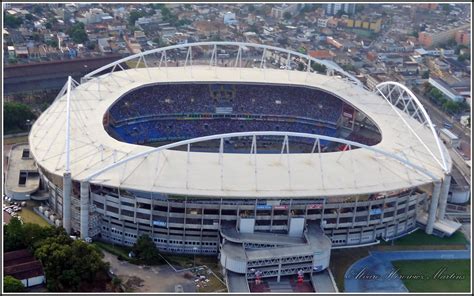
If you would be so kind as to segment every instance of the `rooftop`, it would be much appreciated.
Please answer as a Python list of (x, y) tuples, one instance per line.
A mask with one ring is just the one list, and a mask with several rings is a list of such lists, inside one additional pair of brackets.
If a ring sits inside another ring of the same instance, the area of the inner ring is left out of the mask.
[[(248, 154), (223, 154), (222, 163), (218, 161), (219, 157), (215, 153), (190, 152), (190, 162), (185, 151), (164, 150), (139, 157), (117, 166), (93, 178), (90, 182), (136, 190), (199, 196), (232, 197), (256, 197), (279, 198), (287, 196), (303, 197), (349, 195), (388, 191), (430, 183), (434, 180), (420, 171), (409, 168), (404, 164), (366, 149), (357, 149), (346, 152), (324, 153), (315, 157), (310, 154), (293, 154), (283, 158), (278, 154), (258, 154), (257, 165), (251, 161)], [(402, 119), (395, 114), (390, 104), (379, 96), (336, 76), (330, 76), (293, 71), (273, 70), (222, 68), (211, 69), (207, 66), (182, 67), (138, 69), (116, 72), (112, 75), (101, 77), (100, 87), (95, 80), (83, 84), (74, 89), (71, 107), (71, 172), (74, 179), (81, 180), (119, 160), (141, 153), (152, 151), (152, 147), (134, 145), (117, 141), (108, 135), (103, 127), (102, 118), (109, 106), (127, 92), (145, 84), (153, 83), (194, 82), (214, 81), (244, 83), (265, 83), (299, 85), (318, 88), (331, 93), (366, 113), (378, 126), (382, 135), (382, 141), (374, 147), (403, 157), (428, 171), (437, 178), (441, 178), (444, 173), (434, 159), (430, 157), (424, 145), (436, 151), (436, 142), (427, 126), (422, 128), (418, 122), (404, 114)], [(62, 175), (65, 169), (65, 121), (66, 96), (56, 101), (36, 122), (30, 134), (31, 151), (40, 166), (56, 175)], [(418, 129), (422, 144), (413, 134), (408, 132), (403, 119)], [(156, 172), (155, 176), (150, 178), (150, 172)]]

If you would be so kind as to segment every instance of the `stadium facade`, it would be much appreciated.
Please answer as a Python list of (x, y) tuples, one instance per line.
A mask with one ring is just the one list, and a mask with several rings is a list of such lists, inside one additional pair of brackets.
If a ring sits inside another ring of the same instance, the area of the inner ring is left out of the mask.
[[(459, 227), (444, 219), (452, 161), (441, 143), (425, 110), (416, 97), (403, 85), (389, 81), (378, 85), (375, 92), (368, 91), (357, 79), (334, 64), (284, 49), (261, 45), (231, 42), (207, 42), (166, 47), (128, 57), (101, 68), (87, 75), (78, 83), (70, 78), (55, 101), (33, 125), (29, 138), (30, 150), (37, 164), (43, 185), (49, 189), (48, 210), (60, 217), (63, 227), (70, 233), (79, 232), (83, 239), (99, 239), (130, 246), (140, 235), (148, 234), (162, 252), (197, 254), (218, 254), (226, 275), (244, 280), (321, 271), (328, 267), (331, 249), (363, 246), (401, 237), (421, 227), (431, 234), (450, 235)], [(314, 64), (325, 64), (328, 73), (319, 74), (311, 70)], [(172, 60), (174, 51), (186, 57), (178, 64)]]

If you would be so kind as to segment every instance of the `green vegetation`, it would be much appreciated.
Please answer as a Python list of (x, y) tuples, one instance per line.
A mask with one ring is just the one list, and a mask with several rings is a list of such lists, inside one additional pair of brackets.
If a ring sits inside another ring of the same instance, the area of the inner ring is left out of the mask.
[(463, 62), (467, 60), (471, 61), (470, 60), (470, 53), (465, 53), (460, 55), (459, 55), (457, 59), (458, 61)]
[(97, 279), (96, 275), (100, 273), (105, 274), (109, 267), (108, 263), (101, 260), (103, 256), (95, 247), (81, 240), (72, 240), (62, 228), (62, 233), (41, 241), (40, 245), (36, 249), (34, 253), (35, 257), (39, 259), (43, 265), (47, 281), (47, 287), (49, 291), (86, 291), (88, 286)]
[[(88, 244), (81, 240), (74, 240), (66, 233), (64, 229), (51, 226), (45, 227), (30, 223), (22, 223), (17, 217), (12, 217), (9, 223), (4, 226), (4, 247), (6, 252), (27, 248), (32, 251), (35, 257), (42, 263), (47, 281), (47, 287), (49, 291), (59, 292), (70, 291), (90, 291), (99, 286), (104, 286), (107, 280), (106, 273), (109, 267), (107, 263), (102, 260), (102, 255), (95, 246)], [(100, 288), (103, 292), (104, 287)]]
[(284, 19), (287, 20), (291, 19), (292, 17), (291, 13), (287, 11), (287, 12), (284, 13), (283, 16)]
[(425, 83), (424, 86), (424, 93), (432, 99), (437, 105), (441, 106), (443, 110), (449, 112), (447, 113), (455, 114), (460, 112), (461, 111), (469, 108), (465, 102), (456, 102), (446, 98), (442, 92), (436, 88), (431, 86), (429, 83)]
[(340, 292), (344, 292), (344, 281), (345, 273), (350, 266), (357, 261), (365, 257), (369, 256), (369, 247), (359, 247), (361, 248), (341, 249), (337, 249), (331, 251), (330, 269), (334, 276), (336, 284)]
[[(46, 220), (31, 209), (35, 206), (39, 206), (39, 203), (32, 201), (27, 201), (27, 206), (22, 208), (22, 210), (19, 215), (20, 216), (22, 221), (26, 223), (31, 223), (36, 224), (40, 226), (47, 227), (51, 226), (50, 225)], [(26, 139), (25, 143), (28, 140)]]
[(148, 265), (154, 265), (164, 263), (153, 241), (149, 236), (145, 234), (139, 237), (133, 246), (132, 251), (136, 259)]
[(326, 66), (318, 63), (313, 62), (311, 65), (313, 70), (321, 74), (325, 74), (326, 72), (326, 68), (327, 70)]
[(135, 11), (131, 11), (129, 15), (128, 20), (130, 26), (134, 26), (136, 21), (140, 18), (145, 16), (147, 14), (143, 11), (139, 10), (133, 10)]
[(28, 120), (32, 120), (36, 118), (35, 114), (34, 114), (29, 106), (21, 103), (15, 102), (4, 102), (4, 128), (6, 134), (11, 133), (26, 131), (28, 127), (27, 122)]
[[(404, 284), (410, 292), (470, 292), (470, 260), (423, 260), (422, 262), (415, 260), (407, 261), (397, 261), (391, 262), (398, 271), (398, 275), (401, 276)], [(409, 275), (412, 279), (406, 279)]]
[(128, 256), (128, 255), (131, 250), (131, 248), (126, 247), (118, 245), (112, 245), (99, 241), (94, 241), (92, 244), (116, 256), (122, 260), (131, 261)]
[(156, 37), (152, 40), (157, 46), (158, 47), (163, 47), (167, 45), (167, 43), (163, 41), (161, 37)]
[(58, 47), (58, 41), (55, 39), (53, 39), (48, 41), (45, 43), (49, 46), (56, 48)]
[(430, 75), (430, 71), (428, 70), (426, 71), (422, 74), (422, 78), (425, 79), (429, 79)]
[(33, 21), (34, 20), (34, 16), (31, 14), (26, 14), (25, 16), (25, 20), (26, 19), (30, 21)]
[(459, 54), (462, 48), (463, 49), (468, 49), (469, 47), (463, 44), (460, 44), (456, 46), (455, 50), (455, 54)]
[(28, 223), (22, 223), (17, 217), (12, 217), (9, 223), (4, 226), (4, 251), (7, 252), (21, 249), (28, 248), (32, 251), (38, 245), (40, 241), (54, 235), (57, 231), (57, 229), (51, 226), (49, 227), (43, 227), (36, 224)]
[(358, 69), (352, 64), (345, 64), (347, 65), (342, 65), (342, 69), (346, 71), (352, 71), (354, 72)]
[[(132, 248), (127, 247), (119, 245), (113, 245), (100, 241), (94, 241), (92, 244), (116, 256), (118, 260), (123, 261), (127, 261), (132, 264), (141, 265), (139, 264), (152, 265), (159, 265), (164, 263), (164, 262), (153, 242), (147, 235), (142, 235), (137, 241)], [(131, 251), (135, 255), (131, 258), (128, 256)]]
[(89, 40), (88, 39), (87, 33), (86, 33), (84, 24), (80, 22), (79, 22), (75, 24), (68, 30), (69, 37), (70, 36), (75, 43), (84, 43)]
[(21, 281), (11, 276), (5, 276), (3, 280), (4, 281), (3, 285), (4, 289), (4, 292), (21, 292), (25, 291), (25, 287)]
[(4, 15), (4, 23), (5, 27), (10, 28), (16, 28), (20, 27), (23, 23), (23, 19), (19, 17), (16, 17), (5, 12)]
[[(422, 230), (418, 230), (413, 233), (403, 237), (395, 240), (394, 245), (402, 245), (406, 246), (421, 245), (455, 245), (460, 244), (464, 245), (468, 243), (463, 233), (459, 231), (454, 233), (452, 236), (443, 238), (432, 235), (428, 235)], [(390, 244), (390, 242), (387, 243)]]
[(447, 13), (449, 13), (451, 10), (451, 5), (449, 4), (440, 4), (440, 5), (444, 12), (445, 11)]

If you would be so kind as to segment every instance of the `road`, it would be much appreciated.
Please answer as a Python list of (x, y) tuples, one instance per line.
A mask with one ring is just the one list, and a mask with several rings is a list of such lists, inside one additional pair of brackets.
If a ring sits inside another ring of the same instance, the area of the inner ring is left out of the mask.
[(414, 90), (414, 92), (426, 110), (432, 121), (438, 127), (442, 127), (444, 122), (448, 122), (453, 125), (451, 131), (459, 137), (461, 141), (465, 142), (470, 143), (470, 134), (469, 130), (463, 127), (459, 122), (455, 120), (451, 117), (443, 112), (432, 102), (422, 94)]
[(450, 148), (448, 148), (448, 150), (452, 160), (453, 160), (453, 164), (461, 174), (464, 178), (467, 183), (470, 184), (471, 180), (471, 171), (469, 167), (467, 165), (464, 159), (460, 156), (458, 152), (454, 151), (454, 149)]
[[(459, 122), (443, 112), (432, 102), (422, 94), (414, 89), (414, 92), (421, 102), (426, 110), (432, 121), (438, 128), (442, 127), (444, 123), (449, 122), (452, 126), (451, 131), (458, 136), (461, 142), (470, 145), (471, 137), (469, 129), (463, 127)], [(452, 148), (448, 148), (449, 153), (453, 161), (453, 165), (459, 170), (467, 182), (470, 184), (471, 177), (471, 173), (470, 169), (466, 164), (464, 159)]]

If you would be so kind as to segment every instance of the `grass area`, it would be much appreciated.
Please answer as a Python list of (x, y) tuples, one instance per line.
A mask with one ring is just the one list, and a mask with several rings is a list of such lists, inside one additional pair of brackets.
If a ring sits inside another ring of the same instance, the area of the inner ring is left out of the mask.
[(18, 212), (24, 223), (33, 223), (38, 224), (41, 226), (50, 226), (50, 224), (40, 216), (33, 211), (32, 208), (28, 207), (23, 207), (25, 208), (22, 208), (21, 212)]
[(19, 136), (17, 137), (13, 137), (3, 138), (4, 143), (2, 144), (6, 145), (10, 145), (22, 143), (27, 143), (28, 141), (28, 136)]
[[(28, 204), (24, 207), (23, 206), (21, 211), (17, 212), (19, 216), (24, 223), (32, 223), (37, 224), (44, 227), (46, 226), (50, 226), (52, 224), (50, 224), (42, 217), (35, 212), (33, 210), (34, 207), (39, 207), (40, 203), (36, 201), (30, 200), (25, 202)], [(11, 203), (3, 202), (7, 205)]]
[(185, 255), (180, 256), (176, 255), (161, 254), (170, 264), (172, 264), (175, 268), (180, 269), (184, 269), (193, 267), (194, 265), (198, 266), (199, 265), (197, 259), (198, 256), (196, 256), (196, 264), (194, 264), (194, 260), (193, 256)]
[[(455, 232), (452, 236), (448, 237), (442, 238), (432, 235), (428, 235), (422, 230), (418, 230), (411, 234), (395, 240), (394, 245), (397, 246), (406, 246), (429, 245), (464, 245), (468, 243), (463, 233), (459, 231)], [(383, 242), (382, 245), (391, 245), (391, 242)]]
[(213, 275), (210, 275), (208, 276), (209, 282), (206, 283), (206, 286), (197, 288), (198, 292), (204, 293), (219, 292), (227, 292), (227, 288), (226, 287), (217, 277)]
[(423, 260), (422, 262), (415, 260), (405, 261), (396, 261), (392, 262), (403, 282), (410, 292), (470, 292), (470, 260)]
[(334, 276), (337, 285), (340, 292), (344, 292), (344, 279), (346, 270), (354, 263), (360, 259), (369, 256), (369, 247), (361, 247), (359, 248), (340, 249), (332, 250), (331, 253), (330, 268)]
[(204, 265), (211, 269), (214, 275), (207, 275), (209, 280), (206, 287), (202, 287), (198, 288), (198, 292), (226, 292), (226, 286), (220, 281), (224, 281), (224, 277), (219, 266), (218, 259), (214, 256), (207, 256), (197, 255), (199, 256), (185, 255), (180, 256), (174, 255), (170, 255), (162, 254), (168, 262), (172, 264), (175, 268), (180, 269), (192, 268), (194, 266), (202, 266)]
[(359, 29), (353, 29), (352, 31), (358, 35), (359, 36), (365, 38), (372, 38), (374, 37), (374, 33), (373, 32), (369, 30)]
[(91, 244), (93, 244), (102, 249), (116, 256), (121, 256), (125, 258), (125, 260), (130, 261), (128, 255), (131, 250), (132, 249), (123, 246), (117, 245), (113, 245), (99, 241), (95, 241)]

